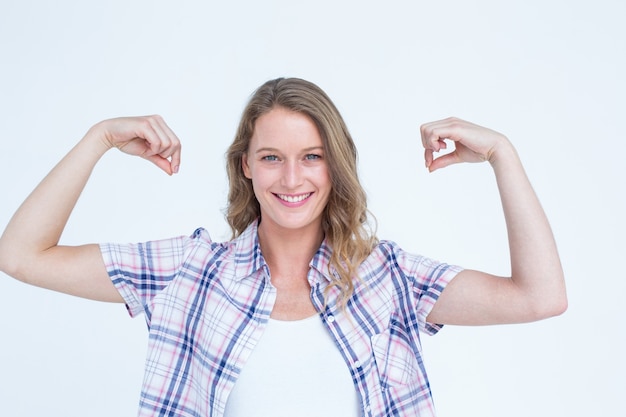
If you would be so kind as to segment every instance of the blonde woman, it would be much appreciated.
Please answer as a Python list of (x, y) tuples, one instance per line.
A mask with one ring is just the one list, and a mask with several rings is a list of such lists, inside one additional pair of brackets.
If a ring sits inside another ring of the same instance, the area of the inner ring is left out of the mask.
[[(139, 416), (431, 416), (435, 414), (420, 345), (419, 332), (434, 334), (445, 324), (469, 325), (526, 322), (561, 314), (567, 305), (562, 269), (550, 227), (513, 146), (503, 134), (454, 118), (425, 124), (421, 128), (426, 167), (432, 171), (454, 163), (488, 161), (493, 168), (501, 196), (508, 231), (512, 271), (508, 278), (448, 265), (404, 251), (393, 242), (378, 240), (369, 230), (365, 195), (357, 175), (355, 145), (337, 109), (319, 86), (294, 78), (270, 80), (255, 92), (244, 111), (236, 136), (226, 155), (230, 187), (227, 216), (234, 237), (228, 242), (214, 242), (202, 227), (189, 236), (129, 245), (109, 244), (64, 247), (58, 245), (63, 228), (96, 162), (112, 147), (150, 160), (169, 175), (179, 172), (181, 142), (159, 116), (111, 119), (96, 124), (30, 195), (10, 221), (0, 241), (0, 268), (19, 280), (50, 289), (97, 300), (125, 303), (132, 317), (144, 313), (149, 326), (149, 344)], [(455, 151), (439, 158), (433, 156), (445, 146), (444, 138), (455, 142)]]

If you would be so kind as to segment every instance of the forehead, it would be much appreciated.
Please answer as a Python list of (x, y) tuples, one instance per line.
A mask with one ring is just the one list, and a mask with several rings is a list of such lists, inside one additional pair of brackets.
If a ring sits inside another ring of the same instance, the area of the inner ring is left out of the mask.
[(316, 125), (308, 115), (283, 108), (284, 107), (276, 107), (267, 113), (259, 117), (256, 122), (250, 145), (251, 148), (264, 147), (276, 147), (297, 146), (299, 145), (309, 147), (316, 146), (323, 147), (323, 142)]

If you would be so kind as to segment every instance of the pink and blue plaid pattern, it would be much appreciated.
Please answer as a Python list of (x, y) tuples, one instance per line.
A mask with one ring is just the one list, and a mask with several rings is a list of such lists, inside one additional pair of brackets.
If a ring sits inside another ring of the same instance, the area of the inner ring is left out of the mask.
[[(149, 330), (149, 344), (138, 416), (164, 416), (199, 417), (223, 415), (228, 396), (267, 323), (276, 297), (275, 289), (270, 285), (269, 271), (259, 249), (256, 222), (234, 241), (214, 243), (204, 229), (197, 229), (192, 236), (128, 245), (102, 244), (101, 249), (110, 277), (125, 300), (132, 317), (144, 312)], [(432, 397), (422, 359), (419, 331), (435, 334), (441, 326), (426, 323), (425, 319), (444, 287), (459, 272), (459, 268), (407, 253), (392, 242), (382, 240), (359, 268), (360, 281), (355, 282), (355, 292), (344, 311), (336, 305), (337, 290), (331, 290), (325, 307), (324, 291), (334, 274), (329, 268), (330, 249), (324, 241), (310, 263), (309, 279), (312, 301), (334, 339), (350, 370), (359, 395), (363, 416), (434, 416)]]

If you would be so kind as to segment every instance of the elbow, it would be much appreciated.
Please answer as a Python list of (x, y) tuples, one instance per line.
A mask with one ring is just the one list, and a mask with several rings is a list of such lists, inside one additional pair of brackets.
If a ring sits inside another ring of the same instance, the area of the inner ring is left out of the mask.
[(537, 302), (531, 307), (532, 315), (531, 321), (534, 321), (546, 319), (562, 315), (567, 311), (568, 305), (568, 300), (565, 290), (556, 294), (554, 294), (546, 298), (539, 302)]
[(12, 277), (16, 277), (18, 274), (18, 268), (16, 264), (13, 260), (13, 257), (4, 251), (0, 249), (0, 271)]
[(536, 321), (558, 316), (564, 314), (568, 308), (568, 300), (564, 277), (561, 270), (556, 273), (542, 276), (529, 285), (518, 287), (520, 291), (520, 300), (523, 300), (520, 307), (526, 311), (522, 313), (523, 321)]
[(552, 291), (549, 293), (551, 294), (547, 303), (548, 305), (547, 312), (548, 314), (546, 318), (558, 316), (563, 314), (567, 311), (568, 307), (568, 300), (566, 288), (565, 281), (562, 271), (558, 276), (559, 280), (555, 280), (555, 284)]
[(20, 265), (19, 258), (14, 252), (10, 250), (7, 244), (0, 238), (0, 271), (12, 277), (23, 281), (24, 280), (19, 278), (22, 268)]
[(10, 272), (13, 268), (10, 262), (10, 257), (5, 248), (6, 245), (4, 243), (2, 239), (0, 239), (0, 272), (3, 272), (7, 274), (11, 275)]
[(545, 318), (555, 317), (563, 314), (567, 311), (568, 303), (567, 297), (564, 293), (562, 296), (557, 299), (552, 301), (549, 306), (546, 310)]
[(555, 315), (559, 315), (563, 314), (567, 311), (568, 307), (568, 299), (567, 294), (565, 288), (562, 292), (558, 311)]

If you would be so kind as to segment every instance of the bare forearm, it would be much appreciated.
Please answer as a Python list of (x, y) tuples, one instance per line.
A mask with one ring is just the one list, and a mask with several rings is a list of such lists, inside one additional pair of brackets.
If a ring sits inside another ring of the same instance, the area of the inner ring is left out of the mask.
[(53, 169), (24, 202), (12, 218), (0, 240), (0, 269), (20, 280), (42, 287), (83, 297), (106, 301), (123, 301), (110, 280), (97, 244), (70, 247), (58, 245), (62, 232), (77, 201), (96, 163), (108, 149), (115, 147), (129, 154), (139, 156), (152, 162), (169, 175), (177, 172), (180, 161), (180, 142), (160, 116), (118, 118), (102, 121), (91, 128), (85, 136)]
[[(498, 132), (455, 118), (450, 118), (421, 125), (426, 165), (431, 172), (459, 162), (478, 162), (489, 161), (494, 170), (501, 198), (508, 232), (512, 270), (510, 279), (504, 279), (484, 272), (468, 270), (462, 271), (446, 288), (429, 315), (429, 319), (438, 323), (463, 324), (496, 324), (534, 321), (562, 313), (566, 309), (567, 303), (562, 269), (552, 232), (545, 214), (527, 177), (516, 151), (507, 138)], [(434, 154), (445, 148), (445, 138), (455, 142), (455, 151), (436, 158)]]
[(559, 314), (566, 306), (565, 286), (562, 269), (556, 245), (550, 225), (536, 194), (530, 183), (514, 148), (505, 142), (492, 157), (490, 161), (495, 173), (503, 207), (506, 222), (510, 248), (512, 281), (529, 297), (529, 302), (533, 309), (538, 311), (539, 315), (548, 315)]
[(41, 182), (18, 209), (7, 226), (0, 240), (0, 266), (3, 270), (14, 271), (22, 264), (29, 262), (29, 258), (48, 249), (57, 245), (69, 217), (95, 165), (108, 148), (103, 141), (90, 131), (51, 171)]

